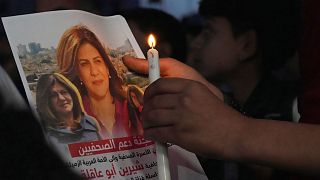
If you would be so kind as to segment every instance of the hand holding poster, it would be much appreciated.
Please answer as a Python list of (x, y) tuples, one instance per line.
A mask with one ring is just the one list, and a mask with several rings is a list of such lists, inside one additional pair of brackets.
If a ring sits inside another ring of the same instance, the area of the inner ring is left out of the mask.
[[(128, 71), (121, 60), (124, 55), (143, 57), (143, 54), (137, 44), (124, 18), (120, 16), (103, 17), (80, 11), (71, 10), (40, 13), (3, 18), (5, 28), (21, 78), (23, 82), (30, 105), (37, 112), (46, 137), (49, 143), (65, 161), (68, 166), (80, 175), (88, 179), (158, 179), (156, 152), (154, 142), (143, 139), (143, 131), (140, 119), (143, 91), (148, 84), (148, 80)], [(169, 148), (169, 157), (172, 179), (180, 179), (190, 172), (197, 174), (198, 179), (206, 179), (202, 169), (194, 154), (193, 154), (174, 145)]]

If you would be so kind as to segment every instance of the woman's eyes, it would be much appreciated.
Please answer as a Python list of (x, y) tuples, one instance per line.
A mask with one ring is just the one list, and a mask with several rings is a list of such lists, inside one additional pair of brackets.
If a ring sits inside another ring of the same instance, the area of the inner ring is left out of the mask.
[(80, 61), (79, 65), (83, 67), (88, 65), (91, 64), (87, 61)]
[(103, 61), (103, 60), (99, 58), (98, 58), (94, 60), (94, 62), (99, 64), (104, 62)]
[(69, 93), (65, 90), (63, 90), (59, 92), (61, 93), (59, 94), (63, 95), (67, 95)]
[[(83, 61), (85, 60), (81, 61), (80, 60), (79, 64), (81, 67), (85, 67), (90, 65), (90, 62), (88, 61)], [(95, 58), (93, 61), (93, 63), (97, 64), (101, 64), (104, 63), (103, 59), (101, 58)]]
[(50, 98), (56, 98), (60, 95), (59, 94), (63, 96), (65, 96), (69, 95), (68, 91), (66, 90), (62, 90), (58, 92), (53, 92), (50, 94)]
[(50, 98), (55, 98), (59, 95), (56, 93), (51, 93), (50, 96)]

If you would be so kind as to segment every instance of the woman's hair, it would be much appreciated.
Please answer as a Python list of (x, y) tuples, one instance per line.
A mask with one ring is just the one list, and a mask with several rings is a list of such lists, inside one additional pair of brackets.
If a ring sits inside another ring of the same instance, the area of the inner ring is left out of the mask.
[(75, 86), (66, 78), (60, 74), (56, 73), (52, 74), (45, 74), (41, 76), (37, 84), (36, 99), (37, 110), (40, 116), (41, 120), (47, 129), (54, 128), (54, 129), (59, 128), (66, 128), (66, 123), (59, 119), (57, 115), (53, 109), (51, 102), (51, 92), (53, 86), (58, 83), (66, 88), (66, 89), (71, 96), (72, 97), (73, 105), (72, 111), (74, 120), (72, 126), (71, 124), (71, 129), (76, 128), (79, 126), (81, 118), (83, 111), (82, 101), (79, 93)]
[(74, 83), (78, 88), (82, 95), (87, 95), (87, 91), (85, 87), (81, 85), (80, 79), (77, 70), (77, 56), (80, 46), (84, 44), (84, 43), (88, 43), (95, 47), (103, 58), (106, 65), (109, 70), (109, 75), (111, 76), (109, 86), (110, 92), (113, 97), (117, 97), (121, 100), (124, 96), (124, 93), (122, 85), (122, 81), (119, 77), (116, 70), (113, 65), (106, 52), (104, 47), (95, 34), (85, 26), (80, 24), (72, 27), (66, 30), (62, 36), (58, 45), (56, 55), (59, 68), (60, 72)]

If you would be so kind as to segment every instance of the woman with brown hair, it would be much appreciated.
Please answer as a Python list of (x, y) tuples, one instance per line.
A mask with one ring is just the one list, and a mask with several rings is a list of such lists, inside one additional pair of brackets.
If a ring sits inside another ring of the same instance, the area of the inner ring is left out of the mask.
[(44, 126), (46, 132), (50, 143), (63, 153), (67, 150), (65, 145), (73, 143), (98, 140), (101, 139), (99, 133), (99, 126), (97, 122), (94, 118), (87, 115), (83, 112), (83, 107), (80, 95), (75, 86), (66, 78), (62, 75), (57, 73), (52, 74), (45, 74), (40, 77), (37, 86), (36, 96), (37, 110), (40, 116), (40, 120)]
[[(107, 138), (114, 137), (120, 137), (133, 135), (137, 135), (137, 129), (131, 125), (129, 114), (128, 109), (128, 103), (122, 80), (119, 77), (101, 42), (98, 39), (95, 34), (86, 27), (82, 25), (75, 25), (64, 32), (57, 48), (57, 59), (60, 71), (64, 75), (72, 81), (79, 89), (83, 99), (85, 109), (88, 114), (93, 116), (98, 120), (103, 136)], [(134, 123), (140, 123), (136, 118)]]

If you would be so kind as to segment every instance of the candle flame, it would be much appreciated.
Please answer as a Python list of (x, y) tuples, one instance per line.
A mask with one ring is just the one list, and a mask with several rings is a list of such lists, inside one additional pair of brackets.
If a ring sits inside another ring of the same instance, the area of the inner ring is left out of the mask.
[(154, 48), (156, 44), (156, 40), (153, 34), (150, 34), (148, 38), (148, 43), (151, 48)]

